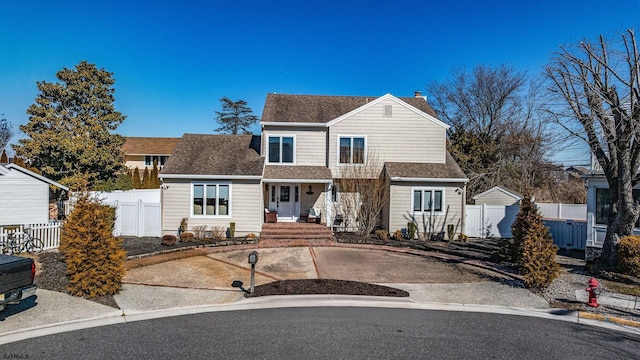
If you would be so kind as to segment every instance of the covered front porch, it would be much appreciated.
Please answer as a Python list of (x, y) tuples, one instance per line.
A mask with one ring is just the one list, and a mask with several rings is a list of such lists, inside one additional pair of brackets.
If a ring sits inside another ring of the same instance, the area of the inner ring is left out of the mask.
[(330, 170), (326, 167), (304, 166), (280, 166), (273, 165), (266, 166), (263, 181), (263, 189), (265, 214), (264, 223), (285, 222), (299, 222), (328, 223), (327, 219), (331, 219), (331, 192), (332, 182)]

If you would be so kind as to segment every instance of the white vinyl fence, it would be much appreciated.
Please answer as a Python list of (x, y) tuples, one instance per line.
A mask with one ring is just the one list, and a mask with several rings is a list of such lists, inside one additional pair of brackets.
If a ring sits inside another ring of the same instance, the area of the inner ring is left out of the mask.
[[(552, 204), (538, 203), (537, 207), (544, 219), (545, 223), (549, 228), (555, 244), (564, 249), (585, 249), (586, 241), (586, 205), (576, 204)], [(511, 228), (519, 209), (519, 205), (506, 206), (500, 205), (465, 205), (465, 226), (467, 235), (471, 237), (487, 238), (491, 237), (498, 238), (512, 238)]]
[(62, 225), (62, 222), (58, 221), (53, 221), (45, 224), (24, 224), (9, 226), (0, 226), (0, 244), (3, 244), (8, 239), (8, 234), (16, 232), (20, 233), (24, 232), (29, 234), (35, 238), (41, 239), (44, 244), (44, 250), (56, 248), (60, 245), (60, 233)]
[(155, 237), (161, 236), (161, 216), (160, 189), (153, 189), (149, 190), (139, 190), (104, 192), (92, 192), (91, 195), (101, 200), (103, 204), (109, 205), (116, 208), (116, 222), (114, 228), (114, 236)]

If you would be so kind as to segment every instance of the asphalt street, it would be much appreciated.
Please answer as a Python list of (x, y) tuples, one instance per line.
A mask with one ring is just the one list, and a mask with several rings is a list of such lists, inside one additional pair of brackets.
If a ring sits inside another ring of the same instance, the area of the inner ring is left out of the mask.
[(285, 358), (324, 359), (406, 358), (435, 359), (636, 359), (640, 358), (640, 336), (636, 335), (572, 323), (539, 318), (485, 313), (439, 311), (407, 309), (345, 307), (311, 307), (307, 308), (286, 308), (204, 313), (132, 322), (73, 331), (16, 342), (0, 346), (0, 354), (3, 358), (56, 359), (106, 359), (243, 358), (281, 359)]

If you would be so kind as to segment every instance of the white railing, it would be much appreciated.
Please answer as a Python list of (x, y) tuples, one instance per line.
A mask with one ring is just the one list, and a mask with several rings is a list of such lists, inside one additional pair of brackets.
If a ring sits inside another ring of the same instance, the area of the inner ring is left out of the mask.
[(25, 232), (36, 238), (41, 239), (44, 244), (44, 250), (56, 248), (60, 245), (60, 233), (62, 225), (62, 222), (58, 221), (53, 221), (45, 224), (28, 224), (12, 225), (0, 226), (0, 243), (4, 243), (7, 239), (9, 233), (19, 232)]

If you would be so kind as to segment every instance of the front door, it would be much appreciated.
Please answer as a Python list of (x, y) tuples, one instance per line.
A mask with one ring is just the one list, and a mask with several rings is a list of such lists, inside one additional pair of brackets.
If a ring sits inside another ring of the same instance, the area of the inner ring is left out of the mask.
[(271, 184), (269, 197), (270, 201), (270, 210), (277, 210), (278, 221), (297, 221), (297, 204), (299, 201), (299, 186), (295, 184)]

